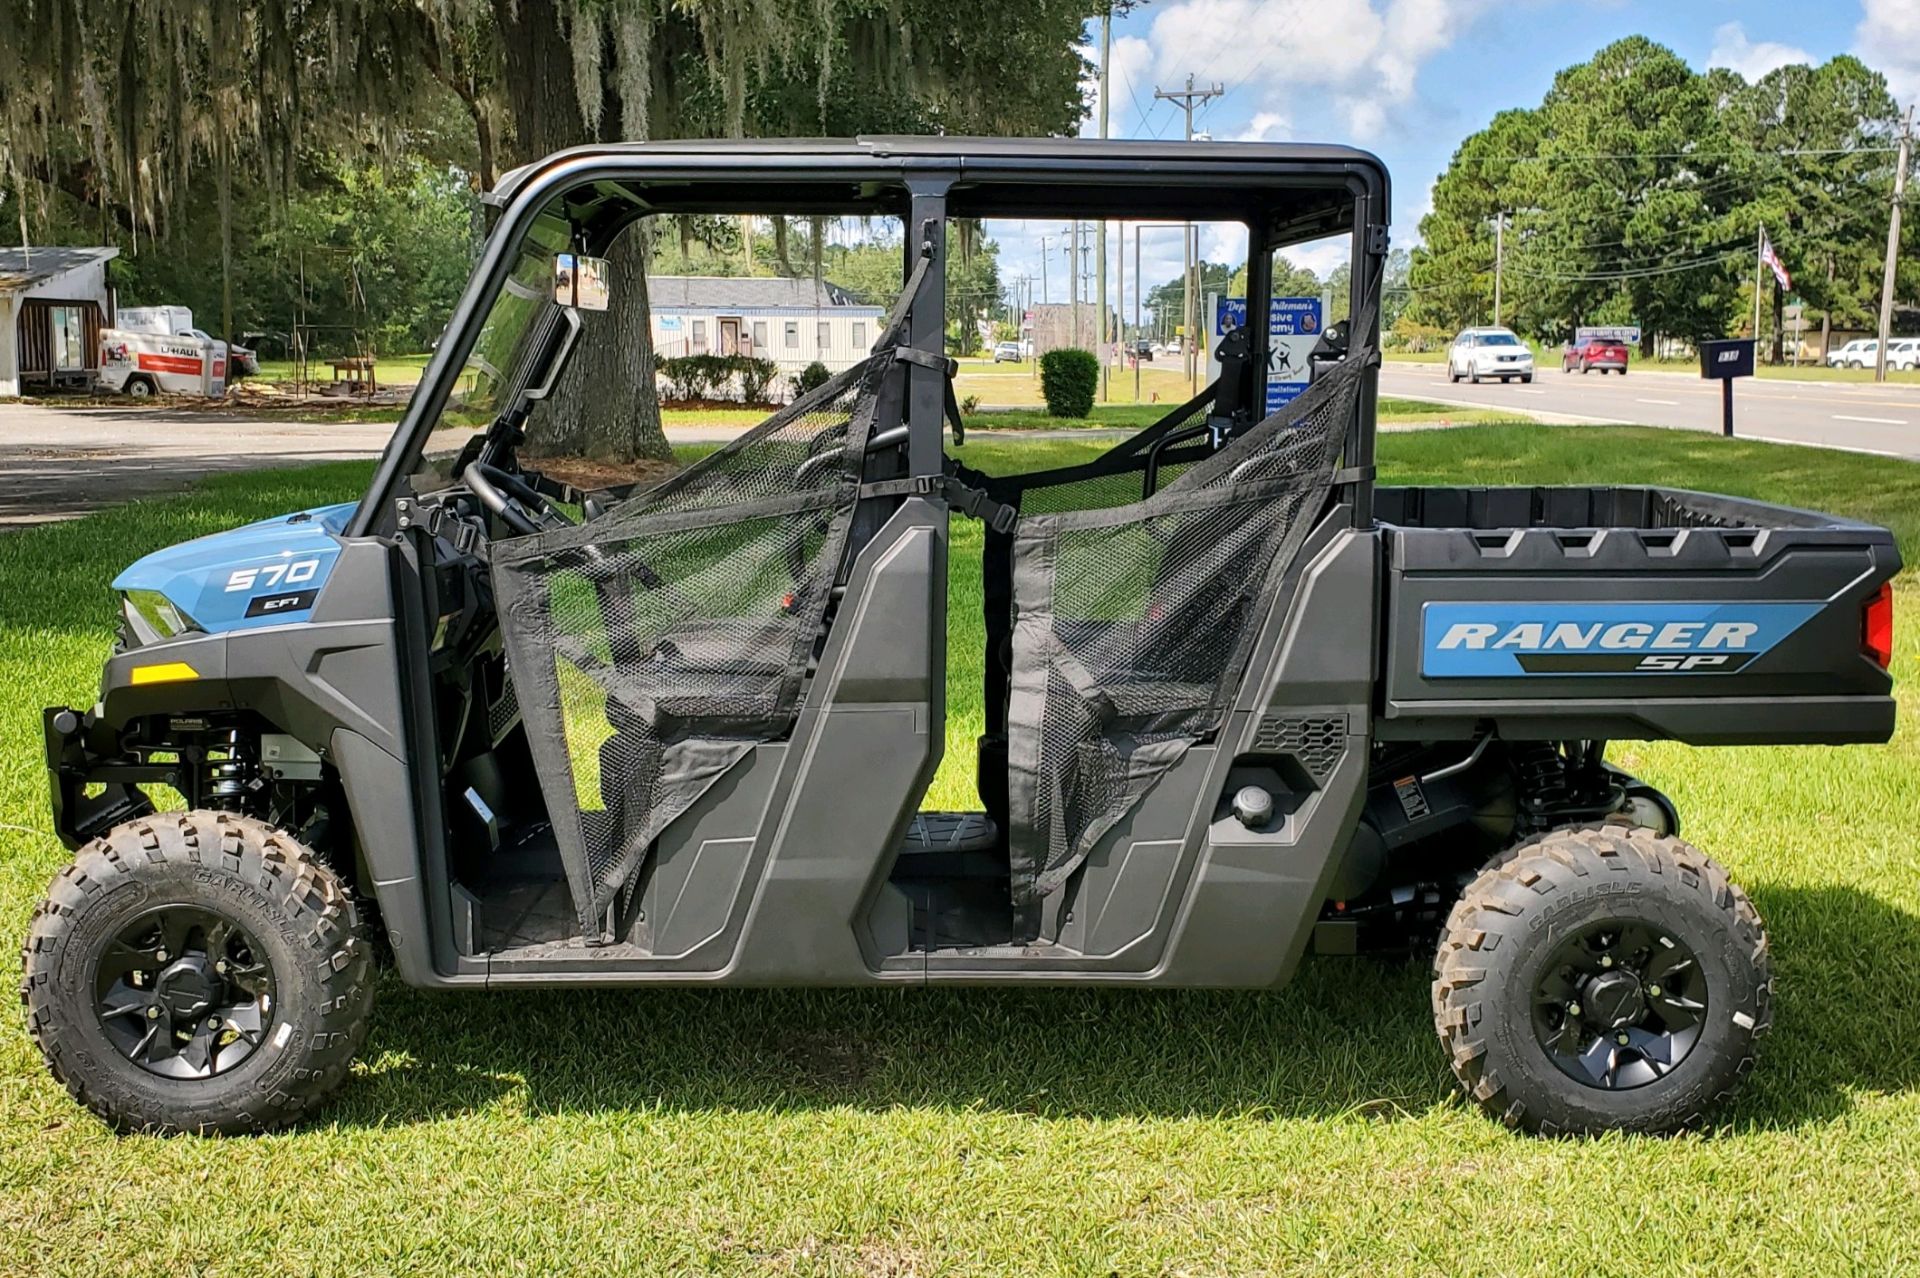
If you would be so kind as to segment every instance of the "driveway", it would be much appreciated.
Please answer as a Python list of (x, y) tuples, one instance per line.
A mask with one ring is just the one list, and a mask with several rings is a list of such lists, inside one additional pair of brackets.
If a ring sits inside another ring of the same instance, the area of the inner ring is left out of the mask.
[[(391, 422), (308, 422), (181, 409), (53, 406), (39, 403), (0, 401), (0, 530), (71, 518), (127, 500), (181, 491), (208, 474), (316, 462), (366, 459), (378, 456), (394, 430)], [(667, 434), (674, 443), (717, 442), (734, 437), (740, 427), (671, 427)], [(457, 448), (463, 432), (450, 433), (443, 446)]]

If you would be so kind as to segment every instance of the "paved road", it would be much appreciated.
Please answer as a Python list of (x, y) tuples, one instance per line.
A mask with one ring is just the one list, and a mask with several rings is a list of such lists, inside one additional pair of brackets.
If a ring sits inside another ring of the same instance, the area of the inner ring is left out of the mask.
[[(1550, 364), (1537, 373), (1532, 385), (1448, 383), (1443, 365), (1388, 362), (1382, 367), (1381, 393), (1475, 407), (1516, 410), (1569, 421), (1638, 423), (1717, 432), (1722, 428), (1720, 387), (1689, 374), (1635, 370), (1627, 374), (1564, 374)], [(1735, 386), (1735, 429), (1743, 437), (1920, 458), (1920, 386), (1783, 381), (1748, 377)]]

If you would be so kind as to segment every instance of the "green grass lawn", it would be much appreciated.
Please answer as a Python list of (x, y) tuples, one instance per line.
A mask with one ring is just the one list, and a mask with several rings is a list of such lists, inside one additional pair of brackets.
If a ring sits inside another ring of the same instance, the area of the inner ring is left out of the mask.
[[(1920, 1269), (1920, 702), (1903, 693), (1904, 719), (1890, 747), (1697, 750), (1623, 742), (1613, 756), (1675, 795), (1689, 835), (1722, 859), (1751, 892), (1775, 944), (1776, 1028), (1753, 1081), (1719, 1132), (1680, 1139), (1539, 1140), (1509, 1134), (1461, 1103), (1431, 1032), (1424, 962), (1310, 959), (1293, 987), (1267, 994), (1074, 990), (526, 992), (427, 996), (383, 978), (367, 1050), (337, 1102), (301, 1129), (263, 1139), (113, 1138), (50, 1083), (15, 1014), (0, 1036), (0, 1274), (1209, 1274), (1898, 1274)], [(358, 494), (365, 465), (222, 477), (198, 490), (0, 539), (0, 921), (17, 942), (46, 879), (65, 858), (47, 827), (38, 707), (90, 699), (114, 620), (108, 579), (138, 553), (253, 518)], [(1909, 562), (1920, 556), (1920, 465), (1650, 429), (1504, 426), (1387, 436), (1379, 449), (1388, 482), (1668, 482), (1853, 513), (1894, 526)], [(930, 806), (967, 803), (978, 710), (978, 525), (955, 521), (952, 723)], [(969, 441), (964, 459), (989, 470), (1084, 459), (1093, 440)], [(1898, 676), (1920, 676), (1912, 571), (1899, 582)]]

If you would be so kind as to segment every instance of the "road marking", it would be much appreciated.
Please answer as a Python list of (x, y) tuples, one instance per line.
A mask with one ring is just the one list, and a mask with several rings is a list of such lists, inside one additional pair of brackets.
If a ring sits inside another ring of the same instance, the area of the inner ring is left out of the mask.
[(1637, 398), (1635, 402), (1646, 404), (1669, 406), (1678, 406), (1678, 401), (1661, 399), (1643, 398)]
[(1863, 416), (1856, 416), (1841, 414), (1832, 414), (1834, 420), (1873, 424), (1902, 425), (1908, 424), (1906, 420)]

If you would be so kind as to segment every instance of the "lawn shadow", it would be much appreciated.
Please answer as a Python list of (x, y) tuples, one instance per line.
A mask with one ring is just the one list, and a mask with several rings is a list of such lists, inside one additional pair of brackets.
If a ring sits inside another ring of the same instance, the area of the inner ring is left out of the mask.
[[(410, 991), (388, 978), (361, 1072), (324, 1120), (376, 1125), (462, 1114), (520, 1092), (529, 1111), (894, 1109), (928, 1107), (1086, 1118), (1255, 1116), (1317, 1119), (1358, 1112), (1389, 1120), (1455, 1104), (1455, 1089), (1431, 1030), (1424, 960), (1310, 958), (1291, 987), (1272, 992), (1049, 989), (523, 991), (447, 996)], [(1777, 888), (1754, 894), (1770, 928), (1776, 959), (1776, 1026), (1755, 1076), (1728, 1118), (1734, 1130), (1830, 1121), (1848, 1112), (1861, 1094), (1910, 1091), (1920, 1078), (1920, 917), (1852, 888)]]

